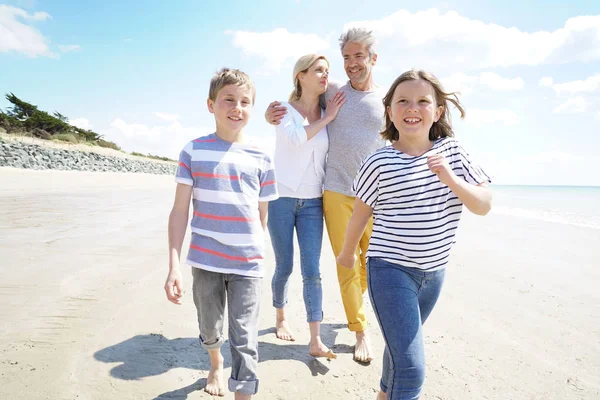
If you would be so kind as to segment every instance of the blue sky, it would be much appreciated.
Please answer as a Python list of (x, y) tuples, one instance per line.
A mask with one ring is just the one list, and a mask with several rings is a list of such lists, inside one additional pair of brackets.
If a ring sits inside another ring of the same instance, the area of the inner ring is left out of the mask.
[[(437, 75), (449, 90), (459, 90), (468, 115), (464, 122), (454, 118), (457, 137), (499, 184), (549, 184), (600, 185), (595, 152), (600, 146), (600, 1), (574, 1), (497, 1), (492, 5), (477, 1), (414, 2), (378, 1), (367, 4), (364, 0), (335, 2), (297, 0), (208, 2), (190, 1), (166, 2), (80, 1), (76, 2), (20, 0), (0, 2), (0, 92), (11, 92), (47, 111), (60, 111), (80, 126), (91, 128), (130, 151), (147, 152), (174, 157), (188, 140), (213, 131), (214, 122), (206, 107), (208, 83), (214, 72), (224, 66), (239, 68), (249, 73), (257, 85), (257, 101), (247, 133), (272, 144), (275, 130), (264, 122), (262, 115), (269, 101), (286, 99), (292, 87), (291, 70), (297, 57), (310, 52), (321, 52), (331, 60), (332, 80), (346, 80), (336, 38), (349, 26), (371, 27), (377, 36), (379, 60), (374, 72), (376, 83), (387, 88), (396, 76), (410, 68), (425, 68)], [(2, 97), (0, 107), (9, 106)]]

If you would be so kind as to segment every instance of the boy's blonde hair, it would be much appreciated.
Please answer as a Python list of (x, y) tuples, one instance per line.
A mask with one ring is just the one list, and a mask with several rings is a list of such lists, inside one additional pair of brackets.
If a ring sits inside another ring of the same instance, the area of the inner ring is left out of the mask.
[(294, 101), (300, 99), (302, 92), (302, 88), (299, 81), (298, 77), (299, 73), (303, 73), (307, 72), (310, 67), (316, 62), (321, 59), (325, 61), (329, 66), (329, 62), (325, 56), (316, 54), (308, 54), (299, 58), (294, 67), (293, 71), (293, 75), (294, 89), (290, 95), (289, 101)]
[(439, 138), (455, 136), (451, 126), (451, 116), (448, 103), (452, 103), (460, 112), (461, 118), (465, 118), (466, 112), (460, 103), (456, 92), (445, 92), (441, 82), (432, 74), (426, 71), (413, 69), (405, 72), (398, 77), (393, 83), (383, 99), (385, 123), (385, 129), (380, 133), (384, 140), (394, 141), (399, 139), (399, 132), (391, 120), (388, 113), (388, 108), (391, 104), (394, 93), (398, 85), (405, 81), (416, 80), (420, 79), (426, 81), (431, 85), (433, 89), (436, 106), (443, 106), (443, 111), (438, 121), (434, 122), (429, 132), (429, 140), (433, 141)]
[(254, 105), (256, 92), (254, 84), (248, 75), (239, 69), (222, 68), (221, 70), (216, 73), (210, 81), (209, 94), (209, 100), (216, 101), (219, 90), (228, 85), (234, 85), (248, 88), (252, 93), (252, 102)]

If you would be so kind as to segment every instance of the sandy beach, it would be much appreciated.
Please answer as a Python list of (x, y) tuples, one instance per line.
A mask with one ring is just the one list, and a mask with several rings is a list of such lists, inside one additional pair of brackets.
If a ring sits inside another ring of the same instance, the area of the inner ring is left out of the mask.
[[(182, 266), (186, 291), (182, 307), (168, 303), (162, 289), (167, 271), (166, 227), (175, 185), (172, 177), (140, 174), (37, 171), (0, 168), (0, 399), (209, 399), (201, 390), (209, 367), (207, 353), (198, 345), (198, 330), (190, 291), (191, 277), (188, 266)], [(465, 212), (440, 301), (426, 325), (427, 381), (422, 399), (599, 399), (600, 391), (600, 230), (492, 214), (482, 219)], [(337, 360), (314, 359), (308, 355), (308, 327), (305, 322), (299, 267), (295, 271), (290, 291), (290, 313), (299, 340), (291, 344), (275, 339), (270, 284), (275, 259), (268, 243), (260, 325), (260, 390), (257, 399), (374, 399), (378, 389), (383, 341), (368, 299), (367, 308), (372, 327), (371, 335), (377, 358), (369, 367), (352, 362), (353, 336), (346, 328), (331, 249), (324, 236), (322, 275), (325, 293), (324, 304), (323, 339), (339, 356)], [(223, 347), (228, 376), (230, 359), (228, 347)]]

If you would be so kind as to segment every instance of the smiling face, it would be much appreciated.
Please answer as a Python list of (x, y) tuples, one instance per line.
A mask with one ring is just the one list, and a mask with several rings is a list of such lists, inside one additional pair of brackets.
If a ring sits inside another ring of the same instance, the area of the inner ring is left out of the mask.
[(344, 68), (353, 87), (359, 86), (371, 79), (372, 71), (377, 59), (377, 54), (370, 55), (366, 44), (351, 42), (347, 42), (342, 49), (342, 54), (344, 61)]
[(247, 124), (251, 114), (253, 103), (253, 90), (249, 87), (230, 84), (225, 86), (219, 90), (214, 101), (210, 99), (207, 100), (208, 110), (215, 115), (217, 132), (225, 134), (239, 134)]
[(323, 59), (319, 59), (310, 66), (306, 72), (300, 72), (298, 76), (302, 89), (302, 93), (315, 93), (320, 95), (326, 91), (328, 86), (329, 66), (328, 62)]
[(436, 104), (434, 89), (430, 83), (421, 79), (415, 80), (407, 80), (400, 83), (395, 90), (390, 105), (385, 109), (390, 119), (398, 131), (400, 140), (421, 140), (425, 139), (429, 140), (429, 131), (434, 122), (438, 121), (443, 111), (443, 107)]

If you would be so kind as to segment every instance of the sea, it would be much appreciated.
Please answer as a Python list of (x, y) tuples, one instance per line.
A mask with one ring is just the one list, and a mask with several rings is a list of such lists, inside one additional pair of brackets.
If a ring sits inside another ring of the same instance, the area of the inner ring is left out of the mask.
[(519, 217), (600, 230), (600, 186), (556, 186), (492, 185), (493, 195), (493, 202), (492, 213)]

